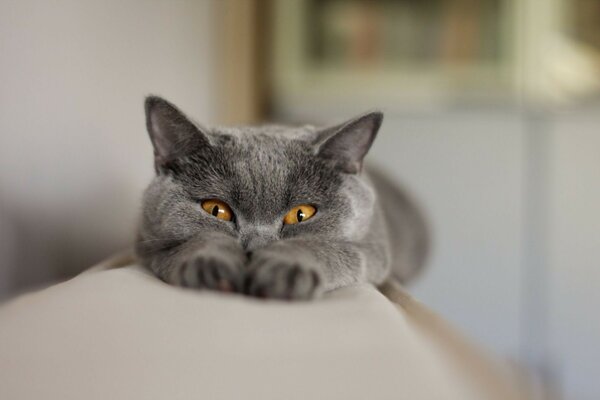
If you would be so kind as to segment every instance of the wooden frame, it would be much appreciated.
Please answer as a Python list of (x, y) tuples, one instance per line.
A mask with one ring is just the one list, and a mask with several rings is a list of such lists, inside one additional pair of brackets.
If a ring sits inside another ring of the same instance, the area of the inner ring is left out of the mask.
[(267, 84), (266, 74), (267, 68), (266, 59), (268, 32), (268, 11), (270, 7), (270, 0), (219, 0), (216, 4), (216, 32), (218, 46), (217, 51), (217, 80), (223, 84), (218, 91), (218, 104), (217, 115), (219, 122), (226, 124), (251, 124), (260, 122), (265, 119), (268, 109)]

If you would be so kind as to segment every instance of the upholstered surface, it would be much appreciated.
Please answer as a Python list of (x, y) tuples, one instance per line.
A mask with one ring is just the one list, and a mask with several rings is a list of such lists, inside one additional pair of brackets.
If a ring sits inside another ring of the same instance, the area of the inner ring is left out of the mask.
[(334, 291), (318, 301), (298, 303), (257, 300), (239, 296), (180, 289), (164, 284), (136, 265), (113, 269), (95, 268), (71, 280), (38, 292), (22, 296), (0, 307), (0, 399), (7, 399), (398, 399), (471, 399), (482, 398), (476, 386), (464, 378), (465, 374), (417, 329), (406, 314), (374, 288), (366, 285)]

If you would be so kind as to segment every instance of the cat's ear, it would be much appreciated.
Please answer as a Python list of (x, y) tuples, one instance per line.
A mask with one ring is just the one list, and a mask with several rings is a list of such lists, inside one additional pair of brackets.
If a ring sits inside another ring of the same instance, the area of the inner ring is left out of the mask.
[(368, 113), (336, 126), (323, 129), (317, 133), (316, 139), (314, 143), (316, 150), (318, 156), (334, 161), (345, 173), (357, 173), (361, 171), (363, 158), (367, 153), (370, 148), (383, 121), (383, 113), (377, 111)]
[(157, 96), (148, 96), (145, 101), (146, 124), (149, 135), (154, 148), (155, 166), (158, 168), (203, 146), (208, 146), (209, 142), (207, 136), (179, 110), (173, 105), (167, 101)]

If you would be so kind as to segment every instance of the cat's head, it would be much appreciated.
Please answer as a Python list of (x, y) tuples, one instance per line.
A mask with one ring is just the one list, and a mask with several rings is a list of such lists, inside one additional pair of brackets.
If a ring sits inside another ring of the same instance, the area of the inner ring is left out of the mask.
[(381, 112), (372, 112), (336, 126), (320, 129), (309, 126), (299, 127), (270, 126), (237, 128), (206, 128), (193, 123), (173, 105), (158, 97), (147, 97), (145, 105), (148, 132), (153, 145), (156, 176), (145, 193), (140, 235), (148, 243), (162, 243), (166, 240), (183, 241), (210, 231), (218, 231), (237, 237), (246, 250), (250, 251), (276, 240), (305, 235), (327, 239), (350, 240), (359, 239), (367, 229), (373, 212), (374, 196), (372, 189), (360, 175), (363, 159), (372, 144), (383, 118)]

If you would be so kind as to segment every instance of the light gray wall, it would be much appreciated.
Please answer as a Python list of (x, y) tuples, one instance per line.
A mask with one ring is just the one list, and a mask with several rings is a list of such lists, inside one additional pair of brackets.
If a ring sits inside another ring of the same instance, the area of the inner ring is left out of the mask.
[(29, 285), (70, 274), (88, 266), (128, 243), (132, 235), (141, 191), (152, 175), (151, 148), (146, 136), (143, 114), (143, 97), (150, 93), (163, 94), (199, 118), (209, 121), (213, 118), (212, 101), (212, 48), (214, 41), (211, 22), (214, 1), (188, 1), (166, 2), (140, 0), (118, 1), (39, 0), (4, 1), (0, 2), (0, 221), (0, 297), (15, 286)]
[(549, 292), (549, 348), (564, 390), (573, 399), (591, 400), (600, 398), (600, 382), (597, 377), (600, 366), (600, 103), (585, 109), (561, 113), (553, 119), (550, 135), (550, 166), (548, 242)]
[(523, 230), (524, 133), (522, 119), (517, 113), (475, 110), (402, 115), (388, 115), (370, 156), (371, 160), (381, 164), (419, 198), (429, 218), (433, 237), (433, 250), (427, 270), (411, 289), (417, 297), (466, 330), (473, 338), (505, 355), (517, 356), (519, 349), (519, 326), (521, 294), (521, 261)]

